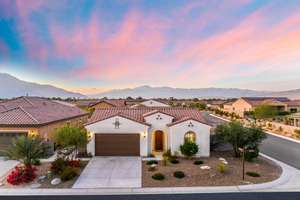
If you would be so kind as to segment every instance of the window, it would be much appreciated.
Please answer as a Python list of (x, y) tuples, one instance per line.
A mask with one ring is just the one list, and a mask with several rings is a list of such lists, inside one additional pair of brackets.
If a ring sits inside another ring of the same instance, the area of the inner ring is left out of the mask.
[(186, 133), (184, 137), (184, 141), (187, 142), (196, 142), (196, 134), (194, 132), (190, 131)]

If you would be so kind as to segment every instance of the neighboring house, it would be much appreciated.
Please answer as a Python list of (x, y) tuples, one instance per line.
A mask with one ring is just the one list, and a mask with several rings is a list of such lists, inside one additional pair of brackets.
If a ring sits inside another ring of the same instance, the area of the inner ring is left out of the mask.
[(4, 150), (8, 148), (11, 144), (11, 140), (16, 137), (22, 135), (38, 135), (47, 140), (51, 140), (51, 135), (56, 129), (69, 124), (79, 126), (83, 126), (84, 123), (86, 123), (88, 116), (86, 112), (77, 107), (73, 105), (58, 101), (54, 101), (42, 98), (36, 97), (21, 97), (3, 102), (0, 103), (0, 150)]
[(158, 100), (154, 100), (150, 99), (151, 100), (147, 100), (139, 103), (132, 106), (131, 107), (131, 108), (144, 107), (170, 107), (170, 105), (164, 102)]
[[(224, 105), (224, 110), (229, 112), (233, 112), (240, 116), (240, 117), (244, 117), (244, 113), (248, 111), (254, 111), (254, 110), (257, 106), (264, 105), (268, 105), (273, 107), (278, 110), (283, 111), (288, 111), (290, 112), (293, 107), (292, 104), (290, 107), (289, 104), (294, 101), (291, 101), (290, 99), (283, 97), (241, 97), (230, 105), (231, 104), (228, 104)], [(300, 104), (298, 108), (300, 109)]]
[(97, 109), (109, 108), (116, 107), (125, 107), (126, 105), (126, 101), (122, 99), (109, 99), (105, 100), (101, 100), (93, 103), (89, 105), (90, 108)]
[(293, 126), (300, 127), (300, 111), (299, 113), (295, 113), (287, 117), (289, 124), (289, 125)]
[(90, 133), (91, 139), (87, 147), (87, 151), (91, 153), (95, 156), (147, 156), (151, 154), (159, 154), (170, 149), (172, 153), (180, 152), (180, 146), (186, 141), (191, 141), (196, 142), (199, 146), (199, 151), (197, 156), (209, 156), (210, 152), (210, 135), (214, 127), (224, 122), (205, 113), (199, 112), (198, 110), (181, 108), (155, 107), (156, 108), (146, 107), (140, 108), (121, 108), (101, 109), (95, 110), (85, 127)]

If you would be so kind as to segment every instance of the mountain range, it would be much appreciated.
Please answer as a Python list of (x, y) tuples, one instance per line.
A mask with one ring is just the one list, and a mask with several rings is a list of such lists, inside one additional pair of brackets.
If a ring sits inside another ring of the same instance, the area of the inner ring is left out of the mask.
[(63, 89), (59, 88), (49, 85), (44, 85), (31, 82), (28, 82), (18, 79), (15, 77), (5, 73), (0, 73), (0, 98), (10, 98), (29, 95), (31, 96), (52, 97), (57, 97), (66, 98), (70, 97), (81, 98), (85, 98), (86, 96), (79, 93), (70, 92)]
[(171, 97), (178, 98), (238, 98), (244, 96), (250, 97), (267, 96), (274, 96), (287, 97), (293, 99), (300, 99), (300, 89), (284, 91), (275, 92), (267, 91), (261, 91), (245, 89), (231, 88), (203, 88), (189, 89), (183, 88), (161, 87), (141, 86), (141, 87), (122, 89), (116, 89), (100, 93), (86, 96), (82, 94), (69, 91), (49, 85), (45, 85), (29, 82), (24, 81), (5, 73), (0, 73), (0, 98), (9, 98), (28, 95), (32, 96), (51, 97), (57, 97), (66, 98), (70, 97), (81, 98), (101, 98), (105, 97), (110, 98), (125, 98), (129, 96), (134, 98), (138, 97), (149, 98), (167, 98)]

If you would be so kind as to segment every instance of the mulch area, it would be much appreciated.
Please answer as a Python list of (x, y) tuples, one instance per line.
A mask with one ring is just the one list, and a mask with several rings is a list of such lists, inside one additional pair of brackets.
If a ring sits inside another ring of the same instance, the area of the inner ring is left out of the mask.
[[(51, 185), (51, 180), (55, 179), (53, 178), (57, 178), (60, 176), (55, 175), (50, 179), (45, 179), (44, 182), (40, 183), (42, 185), (38, 188), (72, 188), (73, 185), (76, 181), (79, 176), (71, 180), (60, 183), (62, 184), (56, 185)], [(37, 177), (44, 175), (47, 175), (47, 172), (50, 170), (51, 166), (51, 162), (44, 162), (39, 166), (35, 166), (37, 169)], [(8, 183), (7, 183), (5, 179), (4, 184), (4, 186), (0, 187), (1, 188), (29, 188), (30, 186), (31, 185), (36, 182), (36, 180), (32, 182), (27, 184), (23, 184), (15, 186)], [(86, 165), (87, 165), (88, 161), (80, 161), (82, 162), (82, 166), (80, 169), (80, 173), (82, 172)]]
[[(259, 157), (255, 162), (246, 162), (246, 171), (257, 172), (262, 176), (256, 178), (245, 175), (245, 182), (242, 181), (242, 165), (241, 158), (236, 158), (232, 156), (234, 154), (231, 152), (212, 152), (210, 158), (199, 158), (205, 163), (201, 165), (193, 165), (195, 159), (191, 160), (188, 160), (184, 158), (179, 158), (180, 164), (172, 164), (168, 162), (167, 166), (163, 166), (160, 161), (157, 167), (157, 170), (153, 172), (148, 171), (149, 166), (146, 165), (146, 161), (143, 161), (142, 170), (143, 170), (142, 187), (178, 187), (201, 186), (230, 186), (247, 184), (254, 183), (260, 183), (269, 182), (275, 180), (280, 177), (281, 172), (281, 168), (271, 161), (266, 159), (267, 158)], [(224, 158), (228, 161), (227, 170), (224, 174), (220, 173), (217, 169), (218, 164), (222, 162), (219, 159), (220, 157)], [(180, 179), (178, 179), (172, 176), (175, 171), (183, 171), (187, 177)], [(161, 173), (165, 175), (165, 179), (161, 181), (156, 180), (152, 179), (152, 175), (156, 173)], [(200, 166), (206, 166), (206, 165), (212, 168), (208, 170), (204, 170), (200, 169)]]

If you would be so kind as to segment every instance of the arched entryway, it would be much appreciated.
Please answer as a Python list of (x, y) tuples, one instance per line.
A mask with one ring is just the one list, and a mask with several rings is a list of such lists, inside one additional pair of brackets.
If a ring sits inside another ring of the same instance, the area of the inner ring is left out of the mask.
[(154, 151), (161, 152), (159, 151), (164, 151), (164, 132), (162, 131), (158, 130), (154, 132)]

